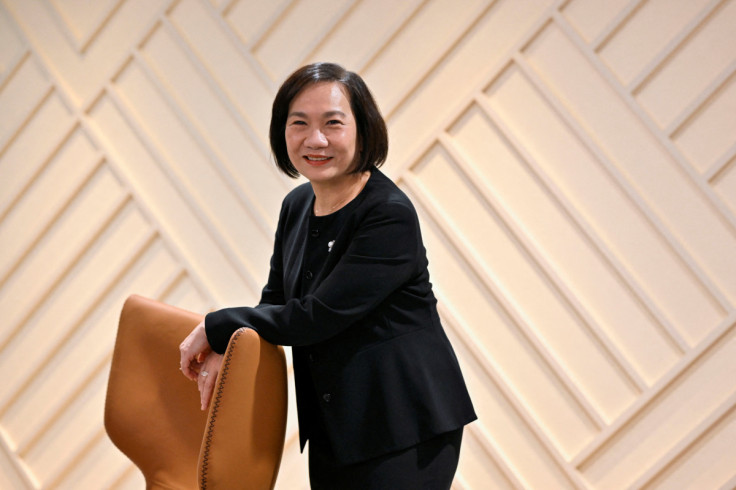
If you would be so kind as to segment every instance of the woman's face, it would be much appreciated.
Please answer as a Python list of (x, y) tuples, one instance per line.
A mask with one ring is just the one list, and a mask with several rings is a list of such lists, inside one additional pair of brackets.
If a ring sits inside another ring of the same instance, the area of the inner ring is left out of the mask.
[(286, 123), (285, 134), (287, 150), (290, 160), (299, 173), (314, 183), (336, 184), (352, 170), (355, 157), (357, 132), (356, 123), (348, 100), (340, 84), (336, 82), (322, 82), (305, 87), (292, 101)]

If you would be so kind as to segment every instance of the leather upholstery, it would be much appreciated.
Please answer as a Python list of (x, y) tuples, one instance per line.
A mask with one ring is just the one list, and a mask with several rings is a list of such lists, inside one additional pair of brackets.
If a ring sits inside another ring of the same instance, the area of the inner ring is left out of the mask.
[(133, 294), (125, 303), (120, 320), (109, 380), (105, 411), (105, 427), (112, 442), (139, 467), (145, 477), (147, 489), (191, 489), (195, 488), (266, 489), (274, 487), (283, 451), (287, 405), (287, 374), (283, 348), (264, 341), (251, 329), (239, 329), (230, 339), (208, 414), (201, 411), (196, 384), (186, 379), (179, 370), (179, 344), (201, 319), (200, 315)]

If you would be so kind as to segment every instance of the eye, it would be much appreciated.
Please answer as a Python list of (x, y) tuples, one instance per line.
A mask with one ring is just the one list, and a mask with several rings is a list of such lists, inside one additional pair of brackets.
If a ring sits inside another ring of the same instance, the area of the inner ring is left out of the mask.
[(306, 125), (306, 122), (301, 120), (294, 120), (290, 122), (290, 125)]
[(330, 119), (327, 123), (327, 125), (341, 125), (343, 124), (342, 121), (335, 119), (331, 120)]

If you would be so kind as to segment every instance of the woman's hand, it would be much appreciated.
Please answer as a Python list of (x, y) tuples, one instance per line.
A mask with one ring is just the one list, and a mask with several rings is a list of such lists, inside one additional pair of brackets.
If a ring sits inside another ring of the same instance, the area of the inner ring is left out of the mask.
[(204, 320), (196, 326), (180, 345), (180, 368), (183, 374), (188, 378), (193, 381), (197, 380), (201, 371), (204, 360), (212, 351), (205, 333)]
[(191, 380), (197, 381), (201, 399), (201, 410), (207, 410), (222, 361), (223, 356), (212, 351), (207, 339), (203, 320), (191, 332), (180, 345), (180, 368), (183, 374)]

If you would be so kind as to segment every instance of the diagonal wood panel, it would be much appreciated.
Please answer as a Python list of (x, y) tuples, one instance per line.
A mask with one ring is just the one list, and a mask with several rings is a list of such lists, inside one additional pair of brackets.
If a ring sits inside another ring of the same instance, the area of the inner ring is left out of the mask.
[[(392, 145), (386, 170), (417, 203), (442, 317), (462, 364), (480, 419), (468, 427), (455, 488), (727, 488), (736, 482), (734, 443), (736, 354), (736, 53), (734, 47), (735, 0), (478, 0), (346, 1), (298, 0), (108, 0), (89, 5), (77, 0), (1, 0), (0, 5), (0, 314), (0, 370), (15, 373), (0, 386), (0, 488), (142, 488), (141, 476), (108, 441), (101, 424), (105, 385), (117, 316), (125, 296), (136, 291), (198, 312), (231, 304), (254, 304), (263, 285), (281, 197), (296, 183), (280, 175), (270, 161), (267, 136), (271, 100), (281, 80), (298, 65), (331, 59), (363, 74), (387, 117)], [(278, 488), (308, 488), (306, 469), (292, 415)]]

